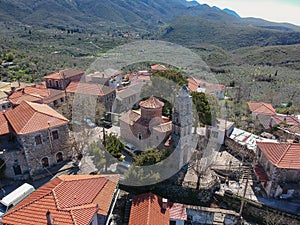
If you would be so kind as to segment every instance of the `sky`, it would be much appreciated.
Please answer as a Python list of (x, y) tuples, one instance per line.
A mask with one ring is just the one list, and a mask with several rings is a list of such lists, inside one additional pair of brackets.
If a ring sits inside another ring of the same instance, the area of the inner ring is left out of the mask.
[(238, 13), (242, 17), (256, 17), (275, 22), (286, 22), (298, 25), (300, 26), (300, 0), (196, 0), (201, 4), (207, 4), (210, 6), (216, 6), (222, 9), (227, 8), (231, 9)]

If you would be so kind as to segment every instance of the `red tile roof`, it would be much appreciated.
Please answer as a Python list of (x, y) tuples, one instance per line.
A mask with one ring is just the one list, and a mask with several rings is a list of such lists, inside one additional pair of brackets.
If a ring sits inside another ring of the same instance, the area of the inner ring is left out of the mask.
[(26, 225), (42, 225), (47, 224), (46, 217), (47, 210), (48, 212), (49, 210), (54, 221), (52, 225), (69, 225), (73, 224), (80, 225), (90, 224), (91, 220), (97, 211), (104, 216), (108, 214), (118, 181), (119, 177), (118, 175), (64, 175), (55, 178), (37, 190), (27, 197), (2, 217), (2, 223), (13, 225), (21, 224)]
[(84, 72), (76, 69), (68, 68), (67, 69), (61, 70), (58, 72), (53, 73), (48, 75), (43, 78), (48, 79), (54, 79), (58, 80), (66, 78), (74, 77), (75, 76), (79, 76), (84, 74)]
[(249, 108), (252, 113), (263, 114), (273, 115), (277, 113), (276, 112), (272, 105), (267, 103), (261, 102), (249, 102), (247, 103)]
[(189, 77), (191, 78), (188, 78), (188, 88), (189, 88), (191, 92), (197, 92), (198, 88), (205, 88), (205, 92), (208, 93), (213, 93), (217, 91), (225, 90), (226, 88), (226, 86), (221, 84), (210, 83), (203, 80), (200, 80), (193, 77)]
[(300, 124), (300, 123), (297, 117), (291, 115), (275, 114), (277, 115), (273, 115), (271, 118), (276, 124), (285, 123), (289, 125), (294, 125), (299, 126)]
[(75, 94), (75, 93), (87, 95), (100, 96), (104, 96), (116, 90), (106, 85), (104, 85), (96, 83), (75, 82), (71, 82), (68, 86), (66, 90), (68, 93), (72, 93)]
[(141, 107), (153, 109), (160, 108), (164, 106), (164, 103), (159, 100), (153, 96), (150, 97), (150, 98), (144, 101), (141, 101), (139, 104)]
[(258, 142), (257, 145), (258, 147), (270, 162), (274, 165), (279, 168), (292, 169), (300, 169), (300, 144), (294, 143), (274, 143), (262, 142)]
[(65, 95), (64, 91), (52, 89), (48, 89), (43, 85), (39, 85), (37, 86), (28, 86), (23, 89), (13, 93), (8, 98), (10, 102), (16, 105), (21, 103), (23, 101), (37, 102), (41, 103), (45, 103), (47, 104), (64, 97)]
[(9, 124), (5, 116), (3, 111), (0, 111), (0, 135), (4, 135), (9, 133), (10, 132), (9, 128)]
[(152, 71), (165, 71), (169, 69), (165, 66), (160, 64), (154, 64), (156, 65), (152, 65), (151, 68)]
[(60, 114), (53, 109), (47, 105), (23, 101), (21, 104), (14, 108), (11, 108), (5, 112), (5, 116), (14, 130), (18, 134), (26, 134), (53, 127), (64, 125), (68, 123), (68, 120)]
[(175, 203), (171, 203), (170, 206), (170, 218), (172, 219), (179, 220), (183, 220), (183, 221), (187, 220), (186, 206), (183, 204)]
[(137, 195), (139, 196), (134, 196), (132, 200), (132, 204), (129, 221), (129, 225), (164, 225), (169, 224), (170, 216), (170, 211), (168, 207), (166, 209), (162, 209), (162, 198), (159, 196), (155, 195), (151, 193), (145, 193), (147, 194)]

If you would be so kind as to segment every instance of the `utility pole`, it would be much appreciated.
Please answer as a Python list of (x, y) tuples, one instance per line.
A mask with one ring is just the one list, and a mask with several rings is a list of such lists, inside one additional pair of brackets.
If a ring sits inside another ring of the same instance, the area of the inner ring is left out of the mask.
[(242, 214), (244, 205), (246, 192), (247, 190), (248, 182), (249, 178), (247, 175), (245, 187), (241, 203), (240, 212), (239, 210), (239, 215), (241, 218)]
[(52, 136), (51, 138), (50, 127), (50, 122), (48, 122), (48, 137), (50, 145), (50, 151), (52, 155), (54, 153), (53, 149)]
[(107, 172), (108, 162), (108, 158), (107, 151), (106, 146), (107, 148), (106, 137), (105, 129), (104, 126), (102, 131), (103, 133), (103, 143), (105, 150), (104, 148), (105, 160), (105, 172)]

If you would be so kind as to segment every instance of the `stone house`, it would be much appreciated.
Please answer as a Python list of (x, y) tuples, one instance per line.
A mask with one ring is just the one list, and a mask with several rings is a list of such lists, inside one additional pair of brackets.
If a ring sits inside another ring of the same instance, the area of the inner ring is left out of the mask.
[(188, 78), (188, 86), (191, 92), (201, 92), (215, 96), (216, 98), (220, 100), (224, 99), (226, 90), (226, 86), (221, 84), (210, 83), (206, 81), (194, 78), (195, 77), (192, 77)]
[(268, 129), (270, 128), (270, 124), (271, 118), (272, 116), (276, 115), (276, 112), (272, 105), (268, 103), (260, 102), (247, 102), (249, 110), (252, 116), (252, 119), (259, 122), (264, 128), (264, 129)]
[(151, 65), (151, 72), (153, 73), (157, 71), (168, 71), (168, 69), (165, 65), (159, 64), (154, 64), (156, 65)]
[(116, 99), (113, 105), (112, 112), (120, 114), (126, 112), (132, 108), (134, 104), (138, 102), (140, 99), (140, 95), (143, 84), (142, 83), (138, 83), (131, 85), (124, 89), (116, 91)]
[(0, 111), (5, 110), (6, 110), (12, 106), (12, 105), (8, 98), (9, 95), (14, 92), (22, 89), (26, 87), (27, 86), (32, 86), (32, 84), (31, 83), (27, 83), (21, 82), (19, 81), (10, 83), (8, 82), (1, 82), (0, 80)]
[(115, 89), (121, 86), (122, 85), (123, 77), (123, 72), (121, 71), (116, 70), (112, 69), (109, 69), (102, 72), (97, 72), (85, 75), (84, 77), (84, 81), (87, 82), (97, 83), (99, 84), (106, 85), (110, 87)]
[(186, 208), (185, 204), (173, 203), (166, 199), (152, 193), (146, 193), (132, 197), (132, 204), (131, 208), (129, 221), (128, 225), (141, 225), (139, 224), (148, 225), (163, 225), (167, 224), (174, 225), (184, 225), (187, 220), (187, 215)]
[(23, 200), (8, 212), (4, 214), (0, 223), (6, 225), (31, 224), (49, 224), (53, 225), (57, 224), (72, 225), (105, 225), (110, 224), (112, 215), (119, 191), (118, 187), (119, 175), (62, 175), (54, 178), (46, 184), (41, 187)]
[(2, 128), (0, 156), (6, 161), (6, 165), (5, 176), (15, 179), (26, 179), (44, 171), (46, 168), (70, 159), (72, 155), (72, 151), (70, 141), (69, 139), (68, 120), (47, 105), (23, 101), (17, 106), (3, 113), (1, 117), (5, 124)]
[(292, 143), (277, 143), (259, 142), (257, 145), (257, 159), (258, 165), (260, 169), (258, 174), (258, 179), (261, 181), (266, 192), (269, 197), (293, 197), (300, 198), (300, 157), (299, 159), (300, 151), (300, 144)]
[(24, 87), (23, 89), (16, 91), (12, 93), (8, 96), (8, 99), (11, 104), (15, 106), (20, 104), (23, 101), (36, 102), (34, 103), (46, 104), (52, 107), (55, 107), (59, 105), (65, 101), (65, 92), (61, 90), (51, 89), (46, 88), (45, 84), (43, 83), (39, 83), (41, 84), (30, 86)]
[(106, 85), (98, 84), (100, 83), (88, 82), (71, 82), (67, 88), (66, 91), (68, 95), (73, 97), (76, 98), (80, 96), (83, 98), (95, 98), (95, 105), (91, 106), (91, 105), (87, 107), (94, 108), (95, 110), (96, 104), (97, 103), (101, 103), (104, 107), (106, 111), (111, 112), (113, 104), (115, 100), (116, 96), (116, 90)]
[(61, 70), (57, 72), (50, 74), (44, 77), (46, 83), (46, 87), (48, 88), (61, 90), (65, 90), (68, 85), (69, 85), (71, 81), (75, 81), (78, 82), (84, 74), (84, 72), (76, 69), (68, 68), (67, 69)]

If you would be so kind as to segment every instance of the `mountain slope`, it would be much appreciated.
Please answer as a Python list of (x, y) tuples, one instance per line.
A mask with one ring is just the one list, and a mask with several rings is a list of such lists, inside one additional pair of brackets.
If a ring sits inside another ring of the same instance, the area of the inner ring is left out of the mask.
[(164, 32), (161, 34), (161, 38), (167, 41), (174, 42), (191, 47), (195, 45), (203, 43), (208, 44), (212, 44), (223, 48), (229, 50), (250, 46), (258, 46), (281, 45), (288, 45), (300, 43), (300, 32), (292, 32), (276, 31), (268, 29), (221, 23), (218, 21), (214, 21), (192, 16), (185, 16), (177, 18), (165, 28)]
[(217, 21), (222, 23), (248, 26), (265, 27), (269, 29), (290, 30), (296, 30), (300, 31), (299, 27), (288, 24), (279, 24), (257, 19), (241, 19), (234, 11), (227, 9), (222, 10), (216, 7), (210, 7), (205, 4), (201, 5), (195, 1), (188, 2), (185, 0), (101, 0), (6, 0), (0, 0), (0, 21), (18, 23), (48, 27), (68, 28), (73, 27), (93, 30), (109, 26), (120, 27), (145, 28), (145, 29), (156, 28), (163, 23), (167, 23), (179, 16), (197, 16), (205, 19)]

